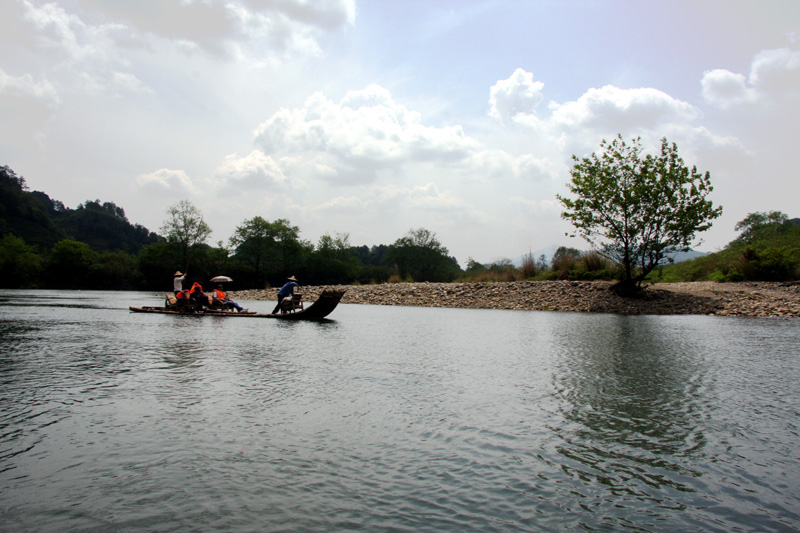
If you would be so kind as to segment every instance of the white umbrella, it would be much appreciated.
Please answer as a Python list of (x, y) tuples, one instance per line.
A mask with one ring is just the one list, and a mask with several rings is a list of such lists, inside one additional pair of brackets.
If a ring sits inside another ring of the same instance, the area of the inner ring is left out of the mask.
[(216, 277), (210, 279), (211, 282), (216, 282), (220, 283), (225, 282), (230, 282), (234, 281), (229, 277), (225, 276), (216, 276)]

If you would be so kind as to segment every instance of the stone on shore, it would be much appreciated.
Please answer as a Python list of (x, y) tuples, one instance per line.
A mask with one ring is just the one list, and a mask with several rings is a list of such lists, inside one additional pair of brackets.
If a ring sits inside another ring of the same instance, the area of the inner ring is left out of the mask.
[[(459, 308), (529, 310), (630, 314), (711, 314), (733, 316), (773, 316), (800, 317), (800, 282), (776, 283), (757, 282), (743, 283), (721, 283), (705, 282), (658, 284), (647, 287), (641, 298), (623, 298), (611, 290), (612, 282), (602, 281), (522, 281), (516, 282), (437, 283), (407, 283), (341, 286), (304, 286), (300, 288), (307, 302), (313, 302), (324, 289), (347, 289), (341, 303), (355, 304)], [(277, 289), (235, 291), (235, 298), (245, 300), (275, 300)]]

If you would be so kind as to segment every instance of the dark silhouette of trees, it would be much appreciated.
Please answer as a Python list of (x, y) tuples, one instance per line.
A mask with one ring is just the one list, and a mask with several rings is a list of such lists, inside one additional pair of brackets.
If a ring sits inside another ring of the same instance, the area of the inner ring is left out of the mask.
[(394, 265), (401, 279), (411, 278), (415, 281), (429, 281), (433, 282), (452, 281), (460, 270), (456, 259), (448, 256), (448, 250), (438, 240), (435, 233), (424, 228), (410, 229), (406, 236), (402, 237), (389, 247), (384, 257), (387, 264)]

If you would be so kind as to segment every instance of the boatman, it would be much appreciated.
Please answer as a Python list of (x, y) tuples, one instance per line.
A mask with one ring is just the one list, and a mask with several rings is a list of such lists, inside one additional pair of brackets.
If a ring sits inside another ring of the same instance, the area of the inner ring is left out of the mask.
[(279, 291), (277, 297), (278, 302), (275, 308), (272, 312), (272, 314), (276, 314), (280, 309), (283, 298), (294, 295), (294, 288), (299, 286), (296, 277), (292, 276), (288, 278), (287, 277), (287, 281), (282, 287)]
[(176, 271), (174, 275), (173, 287), (176, 297), (180, 291), (181, 292), (182, 288), (182, 284), (187, 274), (183, 274), (179, 271)]

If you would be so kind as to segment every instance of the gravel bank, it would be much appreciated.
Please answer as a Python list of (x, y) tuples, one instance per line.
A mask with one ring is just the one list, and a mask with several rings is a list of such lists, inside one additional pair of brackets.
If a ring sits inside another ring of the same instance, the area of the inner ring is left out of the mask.
[[(621, 298), (609, 289), (613, 283), (600, 281), (534, 281), (530, 282), (458, 283), (409, 283), (351, 286), (312, 286), (300, 287), (306, 301), (313, 301), (323, 289), (348, 289), (341, 303), (361, 304), (461, 308), (536, 310), (633, 314), (709, 314), (733, 316), (800, 317), (800, 282), (774, 283), (755, 282), (747, 283), (725, 283), (701, 282), (649, 285), (642, 298), (634, 299)], [(275, 300), (277, 289), (236, 291), (235, 298), (243, 300)]]

